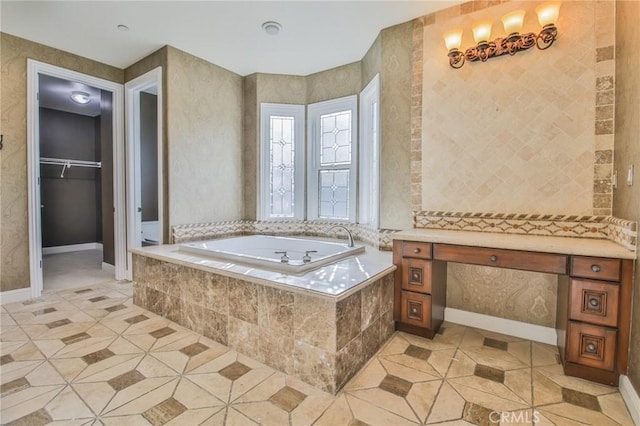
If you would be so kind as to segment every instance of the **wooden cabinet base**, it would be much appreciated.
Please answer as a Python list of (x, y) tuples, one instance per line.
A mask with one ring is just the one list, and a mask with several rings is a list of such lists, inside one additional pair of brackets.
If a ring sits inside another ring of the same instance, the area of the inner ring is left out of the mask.
[(396, 331), (400, 331), (419, 336), (431, 339), (437, 334), (437, 330), (429, 329), (415, 326), (397, 321), (396, 320), (395, 327)]
[(619, 373), (612, 371), (608, 371), (581, 365), (570, 362), (565, 362), (563, 366), (565, 375), (577, 377), (606, 385), (617, 387), (619, 384)]
[(444, 311), (446, 304), (447, 262), (453, 262), (558, 274), (558, 290), (556, 320), (557, 344), (566, 375), (573, 376), (612, 386), (618, 386), (619, 375), (627, 373), (629, 345), (634, 260), (628, 259), (582, 256), (570, 252), (555, 253), (515, 250), (508, 248), (490, 248), (473, 245), (463, 246), (442, 242), (406, 241), (394, 240), (393, 259), (395, 266), (394, 316), (396, 330), (428, 338), (433, 338), (444, 319)]

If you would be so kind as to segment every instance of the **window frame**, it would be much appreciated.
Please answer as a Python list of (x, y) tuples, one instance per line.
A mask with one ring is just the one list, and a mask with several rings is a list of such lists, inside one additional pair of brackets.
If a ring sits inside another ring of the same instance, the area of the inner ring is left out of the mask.
[[(357, 213), (357, 207), (358, 155), (358, 94), (315, 103), (307, 105), (307, 151), (308, 149), (306, 203), (308, 220), (318, 220), (318, 219), (349, 223), (356, 223)], [(338, 112), (351, 110), (351, 162), (348, 167), (340, 166), (320, 166), (320, 116)], [(318, 175), (321, 170), (343, 170), (348, 168), (350, 178), (349, 182), (348, 219), (321, 218), (319, 214), (319, 182)]]
[(359, 194), (358, 203), (358, 222), (375, 228), (379, 228), (380, 214), (380, 127), (380, 79), (377, 73), (360, 93), (360, 121), (359, 132), (360, 136), (359, 143), (359, 177), (358, 190)]
[[(258, 202), (258, 220), (303, 220), (305, 212), (305, 153), (306, 149), (305, 132), (305, 105), (292, 104), (260, 103), (260, 137), (259, 144), (260, 158)], [(271, 163), (270, 153), (271, 125), (271, 116), (294, 117), (294, 147), (294, 172), (293, 176), (294, 182), (294, 187), (292, 200), (294, 204), (293, 216), (272, 216), (271, 209), (270, 167)]]

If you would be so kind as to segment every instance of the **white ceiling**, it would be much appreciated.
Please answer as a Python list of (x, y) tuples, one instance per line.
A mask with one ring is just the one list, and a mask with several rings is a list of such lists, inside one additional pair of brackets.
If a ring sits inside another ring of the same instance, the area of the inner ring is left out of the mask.
[[(187, 52), (242, 75), (247, 75), (255, 72), (306, 75), (360, 60), (368, 50), (381, 29), (463, 2), (459, 0), (400, 1), (314, 1), (308, 0), (288, 1), (12, 1), (2, 0), (0, 4), (0, 29), (4, 32), (64, 50), (120, 68), (125, 68), (167, 44)], [(270, 36), (263, 32), (260, 25), (266, 21), (277, 21), (284, 27), (278, 36)], [(128, 25), (129, 30), (124, 32), (116, 28), (120, 24)]]

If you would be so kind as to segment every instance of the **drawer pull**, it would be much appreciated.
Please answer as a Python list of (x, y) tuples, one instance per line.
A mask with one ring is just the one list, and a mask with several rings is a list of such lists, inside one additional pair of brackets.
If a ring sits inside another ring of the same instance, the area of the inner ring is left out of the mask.
[(589, 343), (586, 347), (586, 352), (591, 353), (596, 353), (596, 349), (597, 349), (596, 345), (592, 343)]
[(591, 266), (591, 270), (594, 272), (600, 272), (601, 268), (599, 265), (595, 264)]
[(591, 298), (589, 301), (589, 305), (592, 307), (596, 308), (598, 307), (600, 303), (598, 299), (594, 298)]
[(419, 248), (415, 248), (413, 251), (414, 254), (417, 254), (421, 252), (421, 249)]
[(497, 258), (498, 259), (496, 255), (492, 255), (490, 258), (490, 261), (493, 262), (497, 262)]

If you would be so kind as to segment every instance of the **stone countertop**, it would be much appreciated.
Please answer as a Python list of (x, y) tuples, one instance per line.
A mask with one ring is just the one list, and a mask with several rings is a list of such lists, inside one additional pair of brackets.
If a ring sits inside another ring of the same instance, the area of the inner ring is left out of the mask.
[(528, 235), (511, 234), (433, 229), (420, 229), (416, 228), (392, 234), (392, 238), (396, 240), (405, 240), (491, 248), (576, 255), (626, 259), (636, 259), (637, 253), (626, 248), (610, 240), (586, 238)]
[(325, 265), (301, 275), (292, 275), (219, 259), (212, 257), (195, 255), (184, 251), (180, 251), (178, 244), (129, 249), (132, 253), (150, 257), (227, 276), (238, 279), (255, 282), (273, 287), (302, 292), (329, 297), (334, 300), (341, 300), (356, 291), (356, 286), (372, 283), (396, 269), (392, 262), (392, 253), (377, 250), (371, 247), (366, 247), (365, 252), (330, 264)]

